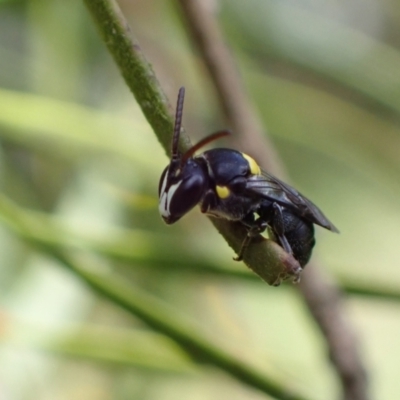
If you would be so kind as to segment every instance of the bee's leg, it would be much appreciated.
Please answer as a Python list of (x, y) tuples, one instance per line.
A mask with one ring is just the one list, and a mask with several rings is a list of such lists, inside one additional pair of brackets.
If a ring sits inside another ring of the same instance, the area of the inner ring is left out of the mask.
[(206, 213), (216, 207), (217, 201), (215, 192), (213, 190), (209, 189), (205, 194), (202, 201), (200, 205), (200, 208), (202, 213)]
[(282, 212), (282, 208), (279, 204), (275, 203), (273, 203), (273, 207), (274, 217), (271, 222), (272, 222), (272, 228), (280, 243), (283, 248), (287, 253), (292, 254), (293, 254), (292, 248), (291, 247), (285, 235), (284, 221)]
[(267, 226), (267, 222), (259, 217), (256, 221), (252, 212), (246, 216), (241, 222), (249, 229), (241, 245), (241, 247), (237, 256), (233, 258), (236, 261), (241, 261), (246, 250), (249, 245), (254, 237), (263, 232), (264, 232)]
[(233, 257), (233, 260), (236, 261), (241, 261), (243, 260), (243, 256), (253, 237), (248, 235), (246, 235), (241, 245), (241, 247), (237, 256)]

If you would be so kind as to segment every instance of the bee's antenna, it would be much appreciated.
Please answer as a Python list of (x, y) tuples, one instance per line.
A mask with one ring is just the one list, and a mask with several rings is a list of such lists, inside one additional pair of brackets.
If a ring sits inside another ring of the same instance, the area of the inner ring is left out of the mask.
[(179, 90), (176, 109), (175, 120), (174, 130), (172, 143), (172, 147), (171, 158), (176, 160), (179, 158), (178, 151), (178, 147), (181, 128), (182, 123), (183, 103), (184, 105), (185, 88), (183, 87), (182, 86)]
[(201, 140), (195, 145), (193, 146), (188, 150), (184, 154), (181, 159), (181, 165), (184, 165), (186, 161), (194, 155), (197, 150), (198, 150), (207, 144), (222, 137), (230, 135), (232, 133), (228, 130), (222, 130), (214, 133), (206, 137)]

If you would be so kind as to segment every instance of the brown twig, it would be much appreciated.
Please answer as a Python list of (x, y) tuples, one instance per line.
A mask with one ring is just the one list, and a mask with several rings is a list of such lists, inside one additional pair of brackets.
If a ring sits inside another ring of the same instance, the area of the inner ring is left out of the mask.
[[(284, 167), (271, 142), (265, 134), (264, 129), (248, 98), (241, 80), (240, 80), (231, 54), (223, 39), (220, 31), (214, 20), (210, 18), (211, 14), (207, 8), (208, 2), (204, 2), (200, 5), (195, 1), (178, 0), (184, 13), (188, 28), (194, 41), (199, 49), (206, 66), (212, 78), (220, 104), (228, 124), (234, 133), (232, 141), (236, 147), (262, 160), (265, 168), (274, 172), (279, 176), (284, 174)], [(266, 159), (264, 150), (266, 146), (269, 150)], [(246, 134), (239, 134), (246, 131)]]
[(299, 285), (300, 292), (301, 292), (310, 312), (319, 326), (326, 339), (328, 345), (329, 355), (332, 363), (335, 367), (342, 383), (344, 400), (365, 400), (369, 398), (367, 390), (367, 376), (359, 352), (358, 340), (344, 307), (342, 294), (335, 282), (325, 273), (322, 272), (321, 265), (315, 262), (311, 262), (303, 274), (303, 278)]
[[(270, 141), (266, 143), (266, 138), (258, 118), (252, 108), (235, 67), (235, 62), (225, 44), (221, 33), (213, 15), (207, 7), (207, 2), (196, 0), (177, 0), (183, 12), (183, 18), (196, 46), (200, 51), (218, 94), (222, 109), (234, 132), (237, 140), (236, 144), (263, 162), (266, 169), (282, 178), (284, 174), (284, 170)], [(332, 362), (342, 382), (344, 400), (368, 400), (366, 373), (359, 352), (359, 348), (354, 331), (344, 309), (340, 290), (333, 280), (323, 274), (321, 266), (311, 263), (307, 268), (299, 288), (309, 310), (318, 325), (326, 340)]]

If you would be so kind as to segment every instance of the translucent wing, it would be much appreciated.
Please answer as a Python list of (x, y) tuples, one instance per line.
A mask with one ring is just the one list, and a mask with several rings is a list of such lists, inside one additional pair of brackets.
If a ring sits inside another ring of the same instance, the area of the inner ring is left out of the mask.
[(317, 206), (292, 187), (273, 176), (262, 170), (260, 175), (254, 175), (248, 178), (246, 185), (246, 190), (262, 197), (268, 200), (274, 201), (293, 211), (298, 215), (333, 232), (339, 232), (337, 228), (333, 225)]

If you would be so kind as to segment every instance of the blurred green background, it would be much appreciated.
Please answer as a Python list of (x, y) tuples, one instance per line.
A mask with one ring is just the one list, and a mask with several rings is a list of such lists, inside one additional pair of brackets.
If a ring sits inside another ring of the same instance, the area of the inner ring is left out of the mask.
[[(112, 273), (166, 301), (178, 311), (196, 321), (215, 342), (303, 393), (310, 399), (336, 400), (341, 388), (327, 359), (326, 345), (297, 293), (288, 285), (273, 289), (246, 271), (245, 265), (232, 262), (232, 251), (197, 209), (174, 226), (164, 226), (157, 212), (157, 181), (168, 160), (96, 32), (82, 1), (46, 0), (0, 1), (0, 6), (0, 182), (2, 195), (18, 204), (31, 223), (33, 235), (46, 234), (91, 261), (97, 270)], [(314, 254), (344, 286), (359, 284), (400, 294), (399, 200), (400, 196), (400, 2), (387, 0), (313, 1), (229, 0), (213, 3), (253, 102), (285, 163), (296, 187), (318, 204), (341, 231), (337, 236), (317, 228), (317, 245)], [(0, 398), (5, 400), (46, 399), (138, 399), (165, 400), (264, 399), (268, 396), (244, 386), (215, 368), (196, 365), (172, 340), (151, 329), (113, 303), (94, 293), (78, 277), (45, 254), (25, 244), (4, 224), (0, 224)], [(127, 0), (118, 2), (173, 104), (180, 85), (187, 89), (184, 117), (185, 127), (194, 141), (224, 126), (210, 82), (198, 54), (191, 48), (175, 2), (158, 0)], [(349, 294), (345, 302), (359, 335), (363, 358), (370, 371), (371, 391), (378, 400), (391, 400), (400, 396), (400, 305), (394, 300)], [(0, 220), (8, 220), (2, 207)]]

